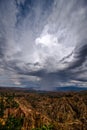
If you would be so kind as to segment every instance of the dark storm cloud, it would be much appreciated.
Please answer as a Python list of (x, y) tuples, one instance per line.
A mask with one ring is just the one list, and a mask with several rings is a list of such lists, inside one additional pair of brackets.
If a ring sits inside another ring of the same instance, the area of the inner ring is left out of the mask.
[(26, 0), (23, 2), (19, 1), (21, 2), (19, 2), (16, 0), (16, 4), (18, 9), (19, 9), (19, 11), (17, 15), (17, 17), (18, 19), (21, 15), (21, 17), (26, 17), (29, 12), (31, 11), (32, 1), (30, 0)]
[(75, 51), (76, 51), (74, 55), (75, 61), (70, 63), (69, 68), (74, 69), (74, 68), (82, 66), (83, 63), (84, 65), (84, 63), (87, 59), (87, 40), (84, 40), (81, 44), (76, 47)]
[(52, 6), (54, 2), (54, 0), (44, 0), (43, 2), (40, 0), (34, 0), (36, 1), (30, 0), (24, 0), (22, 1), (20, 0), (20, 3), (19, 0), (16, 0), (16, 5), (18, 9), (17, 17), (17, 21), (16, 25), (19, 25), (22, 21), (23, 19), (24, 21), (25, 17), (29, 16), (29, 17), (32, 21), (31, 25), (32, 23), (32, 27), (35, 21), (36, 16), (37, 18), (36, 14), (37, 16), (36, 12), (36, 8), (38, 11), (38, 7), (39, 5), (40, 9), (39, 11), (41, 12), (38, 12), (42, 14), (39, 14), (43, 16), (43, 18), (46, 18), (46, 14), (50, 13)]
[[(69, 82), (69, 80), (75, 80), (79, 82), (79, 81), (83, 83), (87, 83), (87, 77), (86, 79), (87, 73), (87, 69), (83, 70), (78, 69), (82, 67), (83, 69), (82, 65), (87, 61), (87, 43), (85, 39), (82, 45), (81, 43), (78, 47), (77, 45), (77, 48), (75, 50), (76, 52), (74, 54), (74, 61), (69, 64), (69, 65), (66, 69), (57, 71), (55, 72), (50, 72), (52, 73), (45, 71), (47, 70), (41, 70), (29, 73), (26, 73), (26, 74), (40, 77), (41, 79), (41, 84), (45, 85), (47, 87), (47, 86), (52, 87), (52, 86), (56, 86), (56, 82), (55, 84), (56, 81), (62, 82), (62, 84), (64, 85), (63, 83), (67, 82)], [(71, 52), (71, 54), (63, 59), (63, 60), (67, 58), (73, 54)], [(69, 85), (71, 85), (70, 83)], [(46, 88), (44, 88), (46, 89), (48, 88)]]
[(3, 38), (1, 38), (0, 41), (0, 58), (3, 58), (4, 56), (4, 54), (6, 50), (6, 43), (5, 45), (6, 40)]

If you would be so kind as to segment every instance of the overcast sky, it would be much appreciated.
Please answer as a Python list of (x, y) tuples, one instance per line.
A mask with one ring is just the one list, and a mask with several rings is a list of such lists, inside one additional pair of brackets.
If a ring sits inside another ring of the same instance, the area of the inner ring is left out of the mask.
[(0, 86), (24, 87), (28, 87), (36, 89), (45, 90), (54, 90), (58, 87), (71, 86), (83, 87), (87, 87), (87, 0), (0, 0)]

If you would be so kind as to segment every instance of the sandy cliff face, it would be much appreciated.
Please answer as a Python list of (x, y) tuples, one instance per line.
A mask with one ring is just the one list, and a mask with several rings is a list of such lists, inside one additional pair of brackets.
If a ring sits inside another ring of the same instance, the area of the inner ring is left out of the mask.
[(87, 96), (77, 95), (79, 94), (72, 94), (74, 95), (64, 96), (60, 96), (59, 98), (55, 97), (51, 98), (52, 97), (47, 97), (41, 96), (40, 98), (40, 95), (36, 95), (35, 100), (34, 97), (29, 95), (27, 98), (19, 98), (21, 99), (16, 98), (16, 101), (19, 105), (21, 110), (24, 114), (25, 118), (24, 117), (24, 122), (23, 127), (26, 129), (37, 128), (43, 126), (44, 124), (48, 125), (51, 124), (53, 125), (55, 130), (87, 130)]
[(6, 120), (7, 118), (8, 120), (9, 115), (12, 115), (17, 119), (21, 118), (22, 120), (21, 126), (19, 130), (31, 130), (34, 128), (39, 128), (43, 126), (43, 125), (47, 125), (47, 126), (51, 125), (53, 126), (53, 130), (87, 130), (87, 94), (81, 93), (72, 93), (60, 94), (56, 93), (48, 94), (48, 93), (44, 95), (44, 94), (26, 93), (19, 93), (21, 94), (15, 96), (14, 99), (15, 100), (10, 100), (10, 101), (4, 98), (3, 100), (5, 105), (4, 113), (3, 117), (0, 118), (0, 120), (5, 126)]
[(17, 116), (21, 116), (21, 114), (24, 118), (23, 127), (25, 130), (31, 130), (33, 128), (38, 128), (44, 125), (44, 124), (48, 125), (52, 122), (51, 121), (46, 115), (42, 114), (34, 109), (30, 104), (30, 103), (27, 102), (24, 98), (20, 98), (20, 99), (17, 98), (15, 99), (18, 104), (19, 104), (19, 108), (16, 114)]

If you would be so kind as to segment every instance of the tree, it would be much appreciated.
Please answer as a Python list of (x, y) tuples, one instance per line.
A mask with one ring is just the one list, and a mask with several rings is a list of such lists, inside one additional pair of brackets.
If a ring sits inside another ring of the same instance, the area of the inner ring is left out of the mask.
[(2, 118), (4, 114), (4, 106), (3, 97), (1, 97), (0, 104), (0, 117)]

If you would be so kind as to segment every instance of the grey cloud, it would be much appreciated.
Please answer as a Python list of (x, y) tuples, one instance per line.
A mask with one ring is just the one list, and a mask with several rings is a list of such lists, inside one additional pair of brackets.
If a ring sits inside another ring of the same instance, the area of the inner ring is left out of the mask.
[(74, 69), (74, 68), (82, 66), (82, 64), (84, 64), (86, 62), (87, 58), (87, 40), (84, 40), (83, 42), (76, 47), (74, 57), (74, 61), (70, 63), (69, 68)]
[(6, 43), (5, 45), (6, 40), (4, 38), (0, 38), (0, 58), (3, 58), (5, 54), (4, 54), (6, 50)]
[[(0, 68), (6, 71), (10, 74), (12, 71), (12, 75), (18, 75), (17, 80), (13, 76), (14, 82), (18, 83), (17, 82), (21, 85), (28, 84), (31, 79), (33, 85), (33, 78), (26, 78), (26, 76), (35, 77), (40, 79), (35, 84), (41, 85), (41, 89), (47, 88), (48, 89), (59, 86), (63, 86), (65, 83), (70, 85), (75, 83), (70, 81), (72, 80), (77, 81), (77, 85), (80, 80), (86, 87), (87, 75), (86, 76), (87, 61), (87, 42), (86, 38), (87, 32), (87, 4), (86, 0), (78, 0), (74, 1), (64, 0), (35, 0), (37, 1), (31, 0), (5, 0), (1, 0), (0, 3)], [(24, 76), (21, 79), (19, 75)], [(4, 75), (8, 73), (2, 74)]]

